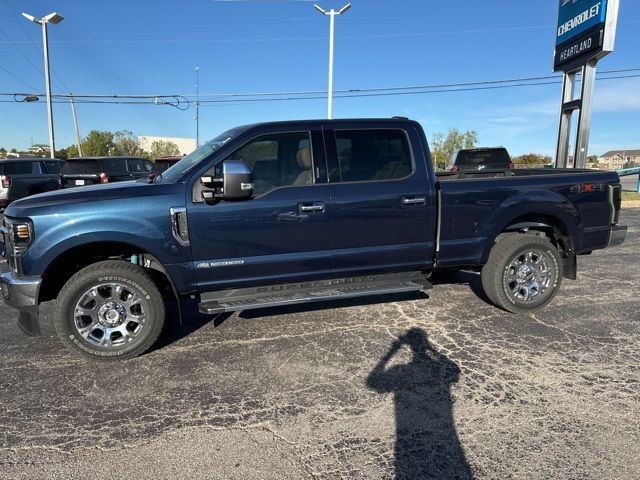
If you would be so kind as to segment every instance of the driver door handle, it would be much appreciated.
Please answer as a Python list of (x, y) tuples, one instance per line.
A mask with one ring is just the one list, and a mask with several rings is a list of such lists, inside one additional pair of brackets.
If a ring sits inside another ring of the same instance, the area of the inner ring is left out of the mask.
[(311, 203), (299, 203), (298, 208), (300, 213), (315, 213), (313, 212), (323, 213), (325, 210), (325, 202), (313, 202)]

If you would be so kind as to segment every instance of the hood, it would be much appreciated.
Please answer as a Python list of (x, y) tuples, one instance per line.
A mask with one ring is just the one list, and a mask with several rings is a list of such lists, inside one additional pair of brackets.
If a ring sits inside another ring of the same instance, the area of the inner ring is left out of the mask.
[(167, 192), (167, 188), (173, 185), (156, 184), (134, 181), (110, 183), (58, 190), (31, 196), (12, 202), (5, 211), (5, 215), (18, 218), (41, 214), (54, 214), (80, 204), (88, 202), (102, 203), (125, 198), (132, 198), (151, 195), (159, 195)]

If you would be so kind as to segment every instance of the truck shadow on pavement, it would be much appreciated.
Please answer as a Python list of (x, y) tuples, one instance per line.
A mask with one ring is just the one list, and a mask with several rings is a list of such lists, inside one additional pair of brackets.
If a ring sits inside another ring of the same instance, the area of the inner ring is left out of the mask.
[[(453, 403), (450, 390), (452, 385), (458, 381), (460, 370), (457, 364), (432, 347), (425, 332), (418, 328), (412, 328), (392, 344), (367, 378), (366, 385), (379, 394), (394, 393), (396, 422), (395, 469), (396, 479), (474, 479), (473, 475), (457, 435), (453, 418)], [(408, 363), (388, 367), (389, 363), (404, 345), (412, 350), (412, 360)]]

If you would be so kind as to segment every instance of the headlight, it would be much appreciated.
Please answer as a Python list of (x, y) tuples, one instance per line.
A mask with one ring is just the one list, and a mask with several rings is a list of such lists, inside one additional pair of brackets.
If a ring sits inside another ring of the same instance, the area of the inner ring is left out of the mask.
[(16, 273), (18, 273), (20, 269), (20, 263), (19, 258), (24, 252), (32, 241), (33, 239), (33, 228), (31, 222), (15, 220), (5, 218), (5, 224), (7, 232), (6, 256), (9, 264)]

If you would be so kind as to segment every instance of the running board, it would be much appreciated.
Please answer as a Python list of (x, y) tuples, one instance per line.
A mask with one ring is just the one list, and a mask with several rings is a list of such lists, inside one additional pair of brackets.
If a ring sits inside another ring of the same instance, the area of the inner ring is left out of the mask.
[(420, 272), (406, 272), (397, 274), (388, 274), (294, 283), (210, 292), (202, 294), (199, 306), (199, 312), (206, 314), (212, 314), (304, 303), (395, 293), (424, 291), (432, 287), (427, 275)]

